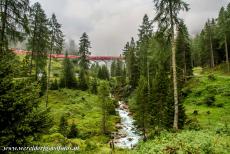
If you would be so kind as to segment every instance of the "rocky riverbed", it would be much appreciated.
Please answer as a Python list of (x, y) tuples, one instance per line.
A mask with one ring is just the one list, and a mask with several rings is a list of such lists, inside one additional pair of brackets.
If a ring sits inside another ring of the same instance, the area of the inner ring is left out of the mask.
[(116, 110), (118, 113), (122, 121), (115, 126), (118, 128), (118, 131), (113, 134), (114, 138), (114, 144), (116, 147), (123, 148), (132, 148), (138, 143), (141, 138), (141, 136), (138, 131), (134, 124), (134, 120), (132, 116), (129, 111), (128, 106), (124, 103), (120, 101), (119, 100), (119, 105), (117, 109), (116, 107)]

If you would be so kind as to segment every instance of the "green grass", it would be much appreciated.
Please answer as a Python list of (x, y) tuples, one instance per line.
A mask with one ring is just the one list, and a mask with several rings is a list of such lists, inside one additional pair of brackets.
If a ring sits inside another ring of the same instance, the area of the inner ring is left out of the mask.
[[(200, 154), (207, 153), (215, 153), (217, 154), (222, 153), (226, 154), (230, 153), (230, 96), (230, 76), (226, 73), (219, 70), (210, 70), (204, 72), (202, 68), (194, 68), (194, 78), (189, 81), (189, 82), (183, 90), (183, 91), (186, 96), (184, 102), (187, 118), (187, 122), (184, 129), (180, 132), (175, 133), (169, 132), (163, 132), (158, 136), (145, 142), (140, 143), (136, 149), (132, 151), (128, 151), (129, 153), (146, 154), (177, 153), (181, 154), (194, 153)], [(214, 98), (210, 106), (208, 106), (209, 98)], [(194, 113), (195, 109), (198, 113), (196, 116)]]
[[(50, 146), (65, 146), (63, 145), (70, 146), (79, 145), (80, 151), (81, 153), (85, 153), (94, 151), (95, 153), (98, 151), (110, 151), (109, 147), (108, 142), (111, 138), (108, 136), (102, 135), (101, 130), (101, 121), (102, 115), (100, 107), (100, 102), (98, 96), (90, 94), (87, 92), (80, 91), (78, 90), (62, 89), (57, 91), (50, 91), (49, 98), (49, 102), (48, 106), (50, 110), (51, 117), (53, 117), (54, 125), (47, 134), (42, 136), (41, 140), (38, 141), (39, 144)], [(73, 121), (77, 126), (79, 132), (79, 136), (74, 139), (68, 139), (58, 132), (60, 119), (63, 114), (67, 117), (69, 126)], [(119, 117), (116, 115), (110, 115), (108, 122), (108, 130), (111, 132), (116, 131), (115, 125), (118, 120), (119, 122)], [(46, 104), (43, 100), (42, 105)]]
[[(193, 79), (192, 79), (184, 90), (188, 91), (188, 95), (185, 100), (184, 103), (186, 110), (186, 112), (189, 118), (197, 118), (202, 128), (212, 129), (216, 129), (225, 125), (229, 125), (230, 123), (230, 76), (217, 73), (205, 73), (198, 76), (197, 76)], [(214, 99), (213, 105), (209, 106), (207, 104), (207, 98), (210, 98), (211, 95)], [(193, 113), (195, 110), (198, 111), (198, 115), (194, 115)]]
[(188, 131), (187, 130), (177, 133), (162, 132), (161, 135), (152, 140), (147, 141), (146, 143), (140, 143), (136, 150), (131, 153), (146, 154), (161, 154), (165, 153), (172, 154), (170, 153), (186, 154), (191, 153), (191, 154), (195, 153), (199, 154), (212, 153), (220, 154), (218, 153), (226, 153), (226, 154), (230, 152), (230, 146), (229, 139), (230, 141), (230, 136), (224, 135), (215, 134), (215, 133), (207, 131)]

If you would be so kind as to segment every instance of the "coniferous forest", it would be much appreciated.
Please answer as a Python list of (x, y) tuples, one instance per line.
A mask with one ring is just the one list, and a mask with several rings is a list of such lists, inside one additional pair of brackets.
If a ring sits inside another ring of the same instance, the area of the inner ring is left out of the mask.
[[(0, 0), (0, 147), (1, 153), (92, 153), (107, 154), (111, 153), (122, 154), (187, 153), (191, 154), (210, 153), (230, 153), (230, 66), (229, 61), (230, 39), (230, 3), (220, 9), (217, 18), (208, 18), (199, 32), (195, 35), (191, 35), (187, 26), (180, 14), (181, 12), (189, 14), (191, 7), (185, 0), (152, 0), (152, 7), (154, 11), (153, 18), (145, 13), (136, 31), (137, 37), (132, 36), (117, 55), (108, 61), (104, 60), (98, 61), (94, 59), (93, 46), (95, 42), (91, 42), (89, 33), (82, 31), (82, 35), (76, 42), (72, 39), (68, 40), (62, 25), (55, 14), (48, 16), (39, 2), (32, 3), (28, 0)], [(62, 59), (57, 57), (63, 55)], [(21, 44), (20, 49), (17, 44)]]

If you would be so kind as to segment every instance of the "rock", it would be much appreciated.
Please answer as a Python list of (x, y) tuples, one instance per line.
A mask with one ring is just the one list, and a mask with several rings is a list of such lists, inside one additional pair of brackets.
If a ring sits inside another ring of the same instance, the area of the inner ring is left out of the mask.
[(128, 135), (125, 134), (121, 134), (121, 138), (124, 138)]
[(128, 141), (132, 141), (134, 139), (132, 138), (128, 138)]
[(122, 129), (123, 127), (123, 125), (119, 123), (117, 123), (115, 127), (118, 129)]
[(132, 113), (130, 112), (129, 111), (128, 116), (132, 116)]

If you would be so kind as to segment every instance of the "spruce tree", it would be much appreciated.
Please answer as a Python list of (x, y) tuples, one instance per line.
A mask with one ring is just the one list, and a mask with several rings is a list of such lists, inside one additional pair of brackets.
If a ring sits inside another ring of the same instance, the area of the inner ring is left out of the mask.
[(137, 57), (139, 69), (140, 75), (147, 77), (147, 74), (148, 56), (149, 42), (152, 36), (152, 24), (147, 15), (146, 13), (143, 18), (142, 24), (139, 29), (139, 33), (138, 35), (139, 39), (137, 43)]
[(74, 70), (74, 67), (72, 63), (68, 57), (67, 59), (68, 54), (67, 56), (67, 52), (64, 60), (63, 63), (63, 69), (62, 76), (60, 80), (60, 87), (63, 88), (75, 88), (77, 87), (77, 83)]
[(1, 19), (0, 40), (0, 96), (0, 147), (10, 147), (25, 146), (30, 144), (28, 139), (38, 135), (38, 134), (47, 130), (51, 124), (50, 120), (47, 116), (48, 111), (44, 111), (38, 107), (39, 95), (39, 85), (27, 79), (15, 80), (13, 78), (16, 71), (18, 65), (22, 65), (15, 60), (15, 56), (8, 48), (9, 41), (21, 40), (25, 34), (28, 30), (27, 24), (28, 24), (27, 16), (27, 12), (29, 8), (29, 0), (5, 0), (1, 1), (0, 12)]
[(135, 115), (137, 121), (139, 125), (144, 137), (143, 140), (146, 141), (147, 137), (147, 131), (149, 127), (149, 116), (148, 107), (149, 109), (148, 102), (148, 90), (147, 79), (143, 76), (141, 76), (139, 81), (138, 84), (136, 91), (136, 96), (134, 109), (136, 110)]
[(31, 67), (30, 71), (30, 75), (32, 75), (33, 61), (34, 59), (35, 63), (35, 79), (38, 80), (38, 75), (44, 72), (46, 64), (47, 58), (48, 53), (47, 52), (49, 48), (49, 37), (48, 20), (44, 11), (39, 3), (37, 2), (31, 7), (30, 14), (30, 19), (29, 17), (30, 25), (30, 35), (28, 41), (28, 49), (31, 50), (31, 58), (30, 67)]
[(50, 83), (49, 84), (50, 80), (51, 66), (51, 54), (57, 53), (61, 53), (61, 52), (63, 48), (63, 44), (64, 40), (63, 37), (64, 37), (62, 32), (61, 29), (61, 25), (57, 22), (56, 15), (54, 14), (52, 14), (52, 16), (50, 20), (49, 21), (50, 38), (49, 47), (50, 45), (49, 60), (48, 64), (47, 77), (46, 98), (46, 108), (48, 104), (48, 94)]
[(9, 40), (14, 41), (21, 40), (24, 38), (25, 34), (29, 32), (28, 27), (28, 20), (27, 16), (29, 8), (29, 0), (3, 0), (1, 1), (0, 10), (0, 18), (1, 22), (0, 37), (0, 55), (4, 54), (4, 52), (8, 52), (8, 42)]
[(109, 80), (109, 72), (106, 66), (107, 65), (103, 65), (99, 68), (98, 73), (98, 78), (104, 80)]
[(88, 70), (89, 66), (89, 62), (88, 57), (91, 53), (90, 54), (89, 48), (91, 48), (89, 39), (87, 34), (85, 33), (84, 32), (80, 39), (79, 48), (79, 54), (80, 58), (79, 60), (79, 64), (81, 68), (81, 69)]
[(180, 19), (178, 17), (179, 12), (182, 10), (188, 11), (188, 4), (186, 3), (182, 0), (154, 0), (155, 6), (157, 13), (157, 14), (154, 20), (158, 22), (159, 27), (162, 29), (168, 30), (170, 35), (171, 46), (172, 56), (172, 70), (174, 98), (175, 113), (174, 116), (174, 123), (173, 128), (177, 130), (178, 128), (178, 118), (179, 114), (178, 103), (178, 98), (177, 79), (176, 59), (176, 53), (175, 34), (175, 25), (179, 23)]
[(230, 23), (230, 12), (228, 16), (228, 13), (226, 9), (226, 12), (224, 7), (222, 7), (219, 13), (218, 22), (219, 36), (217, 37), (219, 37), (221, 41), (220, 45), (224, 44), (225, 48), (225, 56), (228, 73), (230, 70), (229, 62), (228, 45), (228, 39), (230, 36), (230, 31), (228, 27), (229, 27)]
[(105, 82), (101, 82), (99, 87), (98, 90), (100, 100), (101, 104), (102, 119), (101, 121), (102, 133), (105, 134), (106, 134), (108, 130), (107, 131), (108, 127), (108, 110), (109, 104), (108, 106), (109, 100), (109, 87), (107, 83)]
[(0, 58), (0, 70), (1, 68), (0, 77), (1, 75), (0, 82), (0, 119), (1, 117), (0, 126), (0, 145), (4, 147), (15, 146), (13, 147), (20, 146), (25, 146), (30, 144), (28, 138), (35, 136), (46, 131), (52, 125), (51, 120), (48, 116), (48, 111), (45, 111), (39, 107), (38, 108), (39, 102), (39, 98), (40, 86), (32, 81), (28, 79), (23, 79), (15, 81), (13, 80), (15, 69), (18, 64), (15, 60), (15, 55), (9, 52)]
[(191, 54), (191, 52), (190, 41), (188, 31), (186, 26), (182, 21), (179, 25), (178, 35), (176, 41), (176, 55), (178, 71), (177, 72), (178, 76), (179, 92), (180, 90), (180, 85), (183, 85), (184, 82), (187, 81), (192, 74)]
[(86, 71), (83, 69), (81, 69), (79, 75), (79, 88), (84, 91), (86, 91), (88, 88), (88, 77)]
[(205, 25), (205, 30), (206, 30), (205, 32), (209, 41), (209, 45), (210, 47), (209, 46), (210, 54), (210, 65), (213, 69), (215, 66), (214, 54), (213, 43), (213, 24), (208, 18), (208, 20)]
[(113, 60), (111, 66), (110, 73), (111, 77), (115, 77), (116, 71), (116, 62), (117, 61)]

